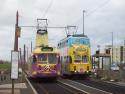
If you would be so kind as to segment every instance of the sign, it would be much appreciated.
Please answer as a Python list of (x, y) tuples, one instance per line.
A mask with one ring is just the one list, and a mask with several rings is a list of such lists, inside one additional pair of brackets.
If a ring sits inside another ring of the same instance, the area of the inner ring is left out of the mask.
[(41, 48), (41, 51), (53, 51), (53, 48), (51, 47), (45, 47)]
[(76, 51), (81, 52), (87, 52), (87, 49), (82, 47), (78, 47), (77, 49), (76, 47)]
[(18, 66), (19, 52), (17, 51), (11, 51), (11, 79), (18, 79)]

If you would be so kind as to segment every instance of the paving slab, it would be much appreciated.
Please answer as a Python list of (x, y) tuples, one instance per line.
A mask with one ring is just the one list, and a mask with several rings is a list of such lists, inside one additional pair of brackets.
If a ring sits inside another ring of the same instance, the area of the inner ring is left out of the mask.
[[(10, 89), (3, 89), (5, 90), (0, 90), (0, 94), (12, 94), (12, 90)], [(14, 94), (21, 94), (19, 89), (15, 89), (14, 92)]]
[[(19, 89), (23, 88), (27, 88), (26, 84), (24, 83), (15, 83), (14, 88), (21, 88)], [(4, 85), (0, 85), (0, 89), (3, 88), (12, 88), (12, 84), (2, 84)]]

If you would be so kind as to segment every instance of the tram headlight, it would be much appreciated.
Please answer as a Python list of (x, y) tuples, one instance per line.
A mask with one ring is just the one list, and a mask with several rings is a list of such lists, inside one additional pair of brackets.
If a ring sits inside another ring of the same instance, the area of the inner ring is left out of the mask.
[(39, 64), (38, 69), (39, 70), (43, 69), (42, 68)]
[(60, 73), (61, 72), (57, 71), (57, 74), (60, 75)]
[(36, 75), (38, 73), (35, 71), (31, 74)]

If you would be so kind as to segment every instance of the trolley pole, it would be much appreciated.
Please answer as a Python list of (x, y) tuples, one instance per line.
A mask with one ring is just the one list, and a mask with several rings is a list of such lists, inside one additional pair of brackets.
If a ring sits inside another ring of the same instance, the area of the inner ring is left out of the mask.
[(87, 11), (83, 10), (83, 36), (84, 34), (84, 13)]

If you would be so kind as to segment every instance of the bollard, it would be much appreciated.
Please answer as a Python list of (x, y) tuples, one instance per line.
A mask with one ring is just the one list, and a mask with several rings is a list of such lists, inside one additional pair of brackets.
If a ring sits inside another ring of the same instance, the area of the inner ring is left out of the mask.
[(6, 80), (6, 75), (4, 75), (4, 80)]
[(1, 81), (3, 81), (3, 76), (1, 74)]

